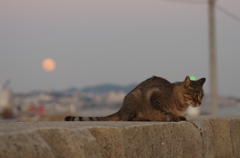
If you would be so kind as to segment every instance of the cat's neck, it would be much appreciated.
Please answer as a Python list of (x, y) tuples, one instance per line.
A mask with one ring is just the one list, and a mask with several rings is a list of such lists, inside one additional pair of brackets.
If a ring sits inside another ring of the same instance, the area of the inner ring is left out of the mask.
[(176, 82), (178, 83), (174, 83), (173, 96), (173, 100), (174, 104), (173, 102), (175, 108), (181, 111), (186, 111), (187, 107), (188, 109), (189, 104), (185, 102), (184, 103), (183, 93), (182, 95), (183, 89), (183, 87), (181, 82)]

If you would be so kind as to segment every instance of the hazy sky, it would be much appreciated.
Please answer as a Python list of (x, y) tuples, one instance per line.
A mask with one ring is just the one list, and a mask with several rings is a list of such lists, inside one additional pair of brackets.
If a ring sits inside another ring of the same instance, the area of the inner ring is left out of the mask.
[[(204, 87), (205, 91), (209, 93), (209, 80), (208, 13), (207, 0), (197, 0), (207, 4), (191, 4), (153, 0), (33, 0), (0, 0), (0, 84), (4, 83), (7, 78), (11, 80), (10, 88), (15, 92), (26, 92), (30, 90), (47, 90), (51, 88), (61, 90), (74, 86), (81, 88), (85, 86), (109, 83), (124, 85), (132, 83), (138, 83), (154, 75), (163, 77), (172, 82), (177, 81), (182, 81), (186, 75), (194, 76), (198, 78), (206, 77), (207, 81)], [(216, 9), (218, 77), (219, 95), (240, 95), (240, 53), (240, 24)], [(218, 4), (240, 17), (240, 0), (217, 0)], [(53, 58), (58, 66), (54, 72), (47, 72), (42, 69), (41, 62), (46, 58)]]

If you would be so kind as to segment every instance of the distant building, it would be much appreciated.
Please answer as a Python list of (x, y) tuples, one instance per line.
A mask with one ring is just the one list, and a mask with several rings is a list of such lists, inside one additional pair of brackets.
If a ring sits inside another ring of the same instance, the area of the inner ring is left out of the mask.
[(13, 94), (12, 94), (11, 90), (7, 89), (3, 89), (1, 85), (0, 86), (0, 114), (2, 114), (3, 110), (8, 109), (12, 109)]

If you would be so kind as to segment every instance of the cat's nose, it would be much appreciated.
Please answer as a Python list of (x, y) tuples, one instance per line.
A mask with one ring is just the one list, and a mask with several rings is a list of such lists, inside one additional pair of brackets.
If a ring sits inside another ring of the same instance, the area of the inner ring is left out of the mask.
[(198, 100), (198, 103), (200, 106), (202, 102), (200, 101), (202, 100)]

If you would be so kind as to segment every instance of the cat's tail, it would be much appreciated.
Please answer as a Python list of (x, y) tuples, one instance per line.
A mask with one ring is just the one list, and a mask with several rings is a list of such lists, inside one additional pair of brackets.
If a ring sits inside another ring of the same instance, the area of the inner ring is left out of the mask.
[(122, 120), (120, 118), (120, 111), (119, 111), (115, 113), (105, 117), (83, 117), (75, 116), (77, 117), (73, 116), (69, 116), (65, 117), (65, 121), (118, 121)]

